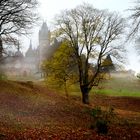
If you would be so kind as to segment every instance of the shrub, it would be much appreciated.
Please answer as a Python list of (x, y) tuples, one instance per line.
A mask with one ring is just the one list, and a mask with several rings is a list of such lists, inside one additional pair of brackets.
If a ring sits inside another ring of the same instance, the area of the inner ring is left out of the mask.
[(108, 122), (106, 120), (102, 119), (98, 119), (96, 122), (97, 133), (98, 132), (100, 134), (107, 134), (108, 132)]
[(92, 109), (91, 114), (94, 118), (95, 122), (94, 125), (91, 125), (91, 128), (96, 128), (98, 133), (101, 134), (107, 134), (108, 132), (109, 124), (111, 123), (115, 116), (114, 110), (111, 106), (109, 109), (110, 110), (105, 111), (101, 110), (101, 107), (94, 107), (96, 108)]

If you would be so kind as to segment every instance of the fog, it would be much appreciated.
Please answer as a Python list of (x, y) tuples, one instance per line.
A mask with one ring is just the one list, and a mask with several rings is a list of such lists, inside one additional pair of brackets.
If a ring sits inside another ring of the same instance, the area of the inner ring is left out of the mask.
[[(32, 39), (32, 44), (33, 48), (37, 48), (37, 47), (39, 44), (38, 37), (38, 33), (41, 25), (43, 21), (46, 21), (50, 30), (54, 29), (53, 28), (54, 19), (55, 15), (59, 13), (63, 10), (66, 9), (70, 9), (75, 7), (78, 5), (82, 4), (84, 1), (81, 0), (74, 1), (70, 1), (66, 2), (64, 0), (60, 0), (58, 5), (56, 5), (56, 1), (54, 0), (49, 0), (45, 1), (43, 0), (39, 0), (40, 4), (40, 6), (38, 10), (42, 19), (42, 20), (41, 24), (33, 29), (33, 34), (27, 37), (23, 38), (23, 47), (22, 51), (25, 53), (27, 50), (30, 39)], [(95, 1), (97, 0), (87, 0), (89, 1), (85, 1), (93, 5), (96, 8), (103, 9), (107, 9), (112, 12), (112, 11), (115, 12), (119, 13), (120, 15), (124, 17), (128, 17), (129, 16), (131, 12), (126, 9), (128, 9), (132, 7), (134, 3), (132, 2), (134, 1), (126, 0), (122, 0), (124, 1), (118, 0), (107, 0), (105, 1), (101, 0)], [(131, 69), (135, 71), (137, 73), (140, 71), (139, 66), (140, 68), (139, 56), (136, 50), (135, 49), (135, 43), (134, 41), (130, 41), (130, 42), (126, 44), (126, 49), (127, 51), (125, 55), (126, 59), (126, 63), (124, 65), (125, 69), (127, 70)], [(137, 58), (139, 59), (136, 59)]]
[[(14, 73), (14, 75), (17, 75), (16, 70), (23, 76), (27, 74), (27, 75), (32, 73), (36, 75), (41, 75), (38, 73), (41, 73), (40, 67), (41, 63), (44, 59), (44, 57), (47, 53), (48, 56), (54, 51), (50, 49), (52, 44), (47, 42), (47, 33), (46, 36), (46, 40), (45, 40), (39, 41), (39, 31), (43, 27), (41, 27), (43, 22), (46, 21), (48, 30), (53, 28), (53, 22), (55, 14), (59, 13), (62, 10), (67, 8), (68, 9), (75, 7), (75, 6), (80, 4), (83, 2), (80, 0), (76, 1), (65, 2), (62, 0), (59, 2), (59, 6), (55, 6), (55, 2), (57, 2), (53, 0), (51, 1), (46, 1), (40, 0), (40, 6), (38, 10), (41, 16), (42, 20), (39, 25), (32, 29), (32, 34), (25, 37), (24, 36), (20, 37), (20, 40), (23, 48), (18, 51), (15, 51), (15, 56), (11, 57), (10, 57), (4, 61), (5, 63), (5, 68), (9, 69), (11, 70), (7, 73)], [(89, 3), (93, 4), (93, 6), (98, 8), (101, 9), (109, 9), (109, 11), (115, 11), (119, 12), (123, 15), (121, 16), (126, 16), (130, 13), (125, 11), (127, 9), (131, 6), (131, 2), (128, 0), (123, 1), (119, 1), (115, 0), (113, 2), (109, 0), (105, 1), (105, 2), (100, 0), (98, 1), (94, 1), (90, 0)], [(132, 43), (131, 44), (127, 44), (128, 46), (126, 47), (127, 51), (126, 55), (127, 57), (126, 63), (124, 65), (125, 69), (127, 70), (131, 69), (137, 73), (140, 71), (139, 64), (140, 66), (139, 57), (136, 50), (135, 49), (134, 45), (136, 44)], [(46, 41), (46, 46), (43, 47), (47, 49), (44, 49), (40, 48), (45, 41)], [(13, 72), (12, 68), (16, 68), (15, 72)], [(30, 44), (30, 40), (32, 40), (31, 42)], [(29, 49), (30, 47), (31, 45), (31, 49)], [(120, 2), (121, 2), (121, 6), (120, 3)]]
[[(57, 43), (58, 44), (57, 40), (56, 40), (51, 43), (50, 40), (50, 30), (49, 30), (47, 25), (46, 22), (43, 22), (38, 32), (38, 35), (36, 40), (38, 40), (38, 45), (36, 44), (35, 46), (34, 42), (30, 40), (27, 46), (26, 45), (26, 50), (23, 51), (25, 52), (22, 52), (23, 48), (18, 47), (18, 49), (13, 51), (13, 55), (9, 55), (7, 58), (6, 56), (2, 62), (1, 68), (4, 74), (11, 77), (19, 77), (23, 78), (28, 77), (36, 78), (40, 79), (43, 73), (42, 69), (41, 69), (43, 61), (47, 60), (54, 52), (57, 47), (58, 47)], [(32, 45), (34, 44), (34, 46)]]

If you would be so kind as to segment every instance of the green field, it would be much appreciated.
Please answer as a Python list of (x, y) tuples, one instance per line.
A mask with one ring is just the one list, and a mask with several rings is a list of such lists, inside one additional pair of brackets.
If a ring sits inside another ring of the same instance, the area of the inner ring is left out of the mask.
[[(140, 97), (140, 80), (135, 78), (136, 77), (110, 77), (112, 78), (108, 80), (104, 80), (98, 85), (100, 86), (94, 87), (93, 87), (90, 93), (90, 96), (97, 94), (113, 96), (121, 96), (136, 97)], [(69, 94), (71, 95), (78, 96), (82, 95), (80, 93), (79, 85), (78, 84), (76, 85), (70, 86), (69, 89)]]
[[(140, 80), (135, 77), (132, 77), (128, 75), (129, 76), (111, 76), (111, 78), (110, 79), (101, 81), (99, 85), (95, 87), (93, 87), (90, 93), (90, 96), (97, 94), (103, 95), (116, 96), (121, 96), (136, 97), (140, 97)], [(77, 96), (81, 96), (80, 89), (78, 83), (74, 85), (70, 85), (68, 84), (67, 86), (69, 94), (70, 95)], [(52, 84), (52, 83), (46, 84), (48, 85), (44, 84), (47, 86), (52, 90), (65, 94), (64, 88), (63, 87), (59, 87), (57, 83)], [(32, 78), (32, 77), (25, 78), (17, 77), (15, 79), (11, 78), (13, 80), (21, 80), (22, 78), (22, 81), (36, 81), (37, 83), (37, 80)]]
[(93, 93), (100, 94), (108, 95), (113, 96), (125, 96), (140, 97), (140, 80), (139, 80), (135, 78), (129, 78), (129, 77), (127, 78), (113, 77), (109, 80), (105, 80), (100, 83), (99, 87), (97, 87), (93, 88), (91, 92)]

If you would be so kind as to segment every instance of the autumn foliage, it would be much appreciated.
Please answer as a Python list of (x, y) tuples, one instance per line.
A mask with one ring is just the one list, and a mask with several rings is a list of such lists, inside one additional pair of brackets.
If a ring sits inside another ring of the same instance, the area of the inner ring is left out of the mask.
[[(129, 111), (124, 110), (120, 111), (117, 109), (113, 110), (117, 115), (119, 117), (119, 121), (113, 120), (108, 126), (108, 133), (104, 135), (98, 133), (96, 128), (91, 128), (91, 124), (95, 124), (96, 120), (91, 113), (93, 109), (97, 110), (94, 105), (100, 105), (102, 104), (101, 111), (102, 109), (103, 114), (98, 114), (100, 118), (106, 112), (105, 106), (105, 102), (104, 98), (100, 97), (98, 99), (95, 95), (95, 101), (93, 106), (91, 103), (91, 106), (83, 105), (78, 98), (74, 98), (73, 96), (70, 96), (70, 100), (67, 100), (67, 98), (61, 94), (51, 91), (45, 87), (41, 85), (35, 84), (31, 82), (20, 82), (4, 81), (0, 81), (0, 97), (1, 95), (0, 102), (0, 139), (9, 140), (25, 140), (29, 139), (34, 140), (43, 140), (47, 139), (52, 140), (97, 140), (122, 140), (120, 139), (134, 140), (132, 139), (138, 140), (140, 136), (139, 122), (140, 118), (133, 115), (133, 112), (131, 115), (131, 105), (128, 106)], [(126, 116), (129, 119), (134, 121), (135, 119), (137, 120), (133, 123), (130, 121), (125, 119)], [(114, 103), (112, 98), (108, 100), (112, 100), (112, 104), (117, 105), (115, 101)], [(136, 111), (140, 110), (135, 106)], [(124, 117), (123, 113), (128, 112), (128, 114), (126, 113)], [(124, 104), (119, 104), (122, 106)]]

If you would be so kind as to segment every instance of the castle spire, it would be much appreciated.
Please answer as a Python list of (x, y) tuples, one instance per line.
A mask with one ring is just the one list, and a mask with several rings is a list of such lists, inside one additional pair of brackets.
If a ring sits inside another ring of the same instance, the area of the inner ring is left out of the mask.
[(50, 35), (50, 31), (49, 30), (46, 22), (43, 22), (43, 23), (40, 30), (39, 31), (39, 45), (42, 41), (45, 42), (48, 40), (49, 40), (50, 36), (49, 33)]
[(30, 38), (30, 45), (29, 47), (32, 51), (32, 42)]

